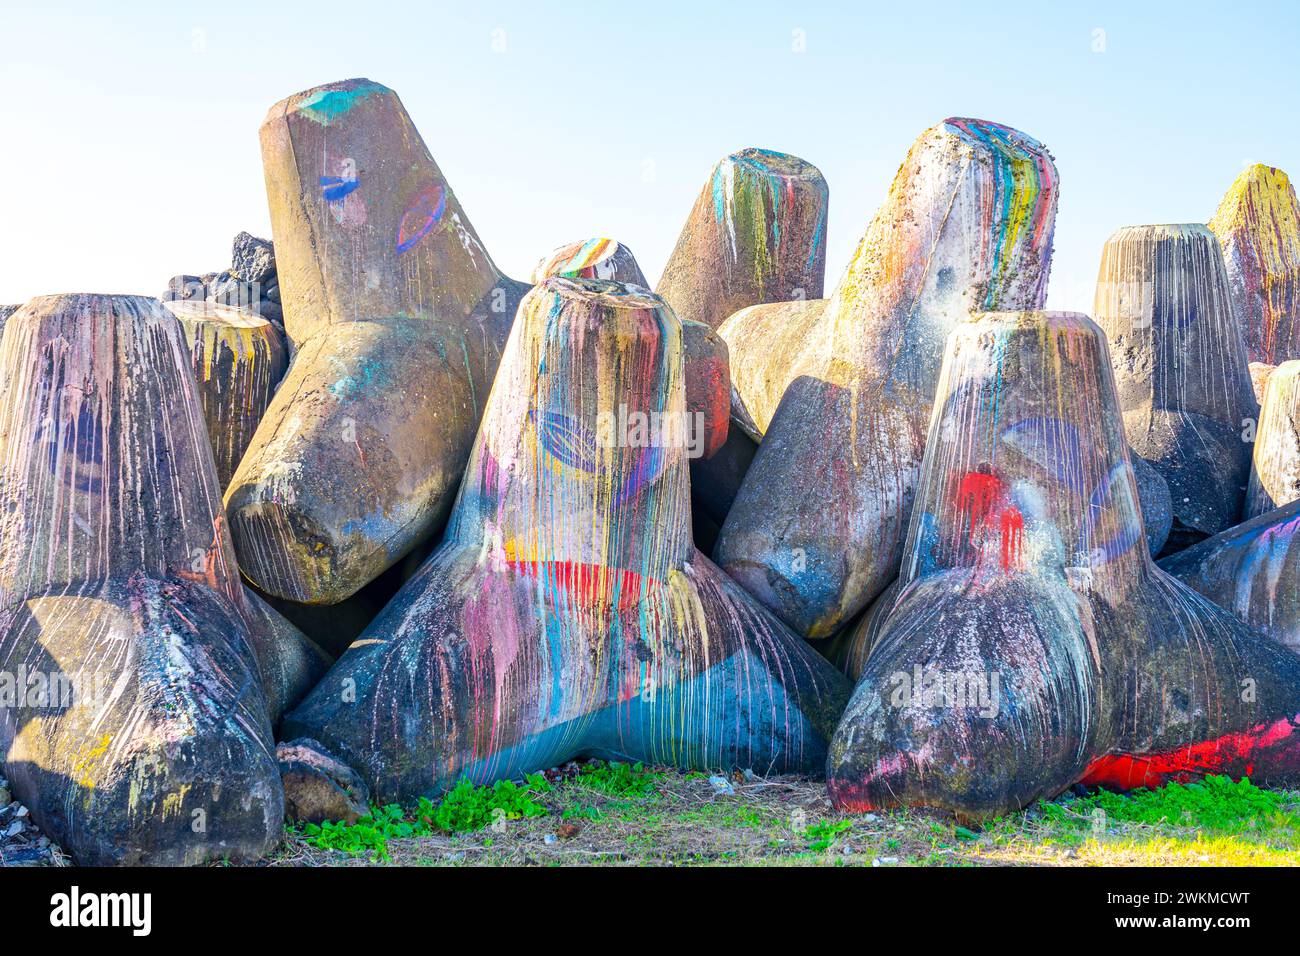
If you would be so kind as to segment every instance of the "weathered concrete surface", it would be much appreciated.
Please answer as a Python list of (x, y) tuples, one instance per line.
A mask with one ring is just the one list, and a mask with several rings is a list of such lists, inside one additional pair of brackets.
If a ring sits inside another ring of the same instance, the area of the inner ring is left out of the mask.
[(751, 307), (729, 318), (719, 330), (732, 352), (733, 421), (762, 442), (724, 524), (715, 555), (722, 567), (798, 633), (814, 639), (829, 636), (872, 600), (896, 575), (945, 334), (971, 308), (1039, 308), (1045, 299), (1057, 196), (1057, 174), (1047, 149), (1026, 135), (992, 122), (953, 118), (929, 129), (913, 146), (831, 299)]
[(1249, 360), (1273, 365), (1300, 358), (1300, 202), (1285, 172), (1257, 163), (1241, 173), (1228, 190), (1209, 226), (1221, 243), (1231, 290)]
[(261, 134), (285, 326), (297, 353), (227, 491), (226, 504), (242, 570), (267, 594), (303, 603), (334, 604), (352, 595), (438, 528), (448, 513), (517, 304), (526, 286), (503, 277), (493, 264), (394, 92), (367, 80), (349, 80), (297, 94), (271, 108)]
[(824, 283), (828, 187), (819, 170), (799, 157), (751, 147), (723, 158), (715, 167), (695, 203), (656, 289), (682, 320), (687, 361), (687, 399), (690, 408), (703, 410), (709, 425), (705, 453), (690, 462), (694, 509), (706, 513), (710, 524), (722, 525), (754, 452), (752, 444), (713, 424), (731, 415), (730, 360), (726, 343), (713, 331), (732, 311), (757, 304), (821, 297)]
[(1262, 405), (1268, 381), (1278, 366), (1252, 361), (1248, 367), (1254, 395), (1258, 404)]
[(1248, 439), (1258, 413), (1218, 241), (1204, 225), (1183, 224), (1126, 227), (1113, 234), (1104, 247), (1096, 293), (1096, 320), (1108, 336), (1122, 414), (1131, 447), (1161, 473), (1168, 484), (1175, 512), (1169, 545), (1179, 548), (1235, 524), (1241, 514), (1250, 467), (1251, 444)]
[(284, 804), (258, 657), (277, 642), (277, 634), (255, 631), (227, 533), (212, 454), (180, 324), (157, 300), (126, 296), (68, 295), (34, 299), (8, 321), (0, 355), (0, 670), (72, 689), (52, 697), (23, 696), (19, 706), (0, 709), (0, 747), (12, 786), (45, 832), (83, 864), (135, 863), (172, 864), (260, 856), (279, 842)]
[(1252, 467), (1248, 488), (1245, 516), (1249, 519), (1274, 510), (1300, 498), (1300, 361), (1287, 361), (1278, 366), (1268, 380), (1253, 444)]
[(1164, 547), (1172, 529), (1173, 515), (1172, 497), (1167, 483), (1162, 475), (1139, 455), (1130, 449), (1130, 463), (1134, 470), (1148, 550), (1153, 557), (1159, 555)]
[(675, 311), (682, 322), (695, 321), (716, 329), (733, 311), (759, 303), (821, 298), (824, 278), (828, 187), (819, 169), (798, 157), (765, 149), (748, 148), (721, 159), (698, 196), (655, 290)]
[(242, 599), (241, 615), (248, 625), (250, 638), (257, 661), (269, 717), (273, 726), (278, 726), (283, 713), (297, 704), (326, 673), (334, 658), (293, 623), (246, 585), (241, 588)]
[(687, 320), (681, 322), (685, 377), (686, 408), (690, 417), (693, 440), (690, 450), (692, 469), (715, 456), (725, 445), (730, 429), (730, 388), (729, 353), (726, 343), (714, 330), (704, 323)]
[[(1214, 773), (1245, 775), (1261, 785), (1294, 785), (1300, 776), (1300, 657), (1272, 643), (1155, 567), (1144, 541), (1142, 519), (1103, 332), (1083, 314), (1029, 312), (982, 314), (958, 326), (949, 339), (901, 575), (828, 758), (829, 789), (836, 805), (853, 810), (928, 804), (977, 820), (1012, 811), (1079, 781), (1128, 788)], [(1242, 693), (1247, 678), (1258, 693)]]
[(1292, 503), (1236, 526), (1159, 562), (1165, 571), (1285, 647), (1300, 653), (1300, 543), (1300, 501)]
[[(691, 539), (687, 461), (679, 430), (686, 409), (680, 323), (661, 299), (642, 289), (601, 280), (553, 278), (532, 290), (521, 306), (444, 543), (286, 722), (286, 733), (313, 737), (360, 772), (380, 802), (438, 792), (465, 775), (480, 783), (545, 768), (584, 754), (700, 768), (747, 767), (818, 772), (848, 687), (841, 676), (694, 549)], [(659, 415), (660, 426), (617, 425), (620, 403), (638, 415)], [(355, 687), (355, 703), (345, 702), (343, 689)]]
[[(713, 457), (727, 439), (730, 410), (730, 386), (727, 344), (707, 325), (698, 321), (682, 320), (682, 333), (687, 409), (692, 424), (690, 455), (693, 460)], [(531, 278), (535, 284), (553, 276), (602, 279), (648, 288), (648, 284), (631, 251), (625, 246), (611, 239), (594, 238), (559, 247), (537, 264)]]
[(816, 644), (817, 648), (856, 685), (860, 679), (901, 586), (900, 579), (895, 579), (865, 610), (856, 622), (842, 629), (830, 638)]
[(226, 488), (289, 364), (283, 336), (271, 323), (252, 312), (203, 300), (171, 300), (163, 303), (180, 322), (190, 348), (191, 360), (221, 486)]
[(707, 458), (692, 462), (691, 472), (693, 509), (698, 513), (703, 513), (720, 530), (726, 520), (758, 448), (757, 443), (740, 427), (730, 427), (724, 444), (717, 452)]
[(294, 602), (262, 594), (256, 595), (266, 604), (287, 620), (327, 653), (332, 662), (352, 643), (377, 615), (383, 606), (370, 596), (367, 588), (335, 605), (311, 605)]
[[(877, 641), (901, 585), (896, 578), (868, 607), (856, 624), (841, 630), (822, 649), (824, 654), (856, 684)], [(1153, 557), (1157, 556), (1163, 547), (1171, 526), (1171, 504), (1168, 489), (1162, 477), (1142, 459), (1129, 450), (1129, 463), (1133, 469), (1148, 552)]]

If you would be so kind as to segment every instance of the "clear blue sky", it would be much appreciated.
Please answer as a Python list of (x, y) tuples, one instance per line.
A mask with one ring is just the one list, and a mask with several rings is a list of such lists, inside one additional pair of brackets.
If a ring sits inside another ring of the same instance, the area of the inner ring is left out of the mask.
[[(397, 90), (499, 266), (524, 278), (536, 259), (562, 242), (603, 234), (630, 244), (651, 281), (657, 278), (695, 195), (718, 157), (751, 144), (795, 153), (819, 165), (830, 183), (828, 285), (834, 283), (915, 136), (950, 114), (1010, 123), (1044, 141), (1055, 154), (1062, 184), (1050, 304), (1088, 311), (1102, 242), (1121, 224), (1205, 221), (1244, 163), (1261, 161), (1300, 173), (1300, 4), (1235, 2), (1122, 3), (768, 2), (545, 3), (541, 2), (419, 3), (355, 2), (69, 3), (0, 1), (0, 304), (63, 290), (157, 293), (172, 274), (213, 270), (228, 264), (230, 238), (241, 229), (269, 233), (257, 131), (268, 106), (291, 93), (334, 79), (365, 75)], [(794, 52), (796, 29), (804, 32), (806, 52)]]

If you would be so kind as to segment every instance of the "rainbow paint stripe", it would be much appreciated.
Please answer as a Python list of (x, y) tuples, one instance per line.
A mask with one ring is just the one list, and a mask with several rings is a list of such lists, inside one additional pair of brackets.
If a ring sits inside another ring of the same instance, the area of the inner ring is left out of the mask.
[(783, 224), (797, 221), (801, 200), (797, 184), (816, 184), (823, 193), (817, 221), (804, 268), (811, 268), (824, 238), (826, 213), (825, 184), (814, 167), (791, 155), (760, 148), (749, 148), (727, 156), (714, 170), (710, 187), (715, 221), (726, 229), (730, 253), (728, 266), (742, 261), (741, 245), (748, 249), (754, 268), (754, 281), (760, 285), (766, 283), (782, 261)]
[[(1049, 155), (1042, 144), (1023, 133), (998, 123), (964, 118), (948, 118), (943, 124), (945, 129), (981, 147), (993, 160), (995, 190), (991, 201), (983, 210), (983, 235), (988, 237), (991, 262), (987, 268), (989, 283), (982, 306), (986, 311), (1003, 307), (998, 295), (1009, 270), (1017, 269), (1019, 244), (1034, 249), (1042, 248), (1045, 240), (1050, 245), (1053, 216), (1049, 214), (1057, 188), (1057, 173)], [(1041, 281), (1046, 284), (1047, 273), (1044, 269)]]
[(620, 248), (619, 243), (609, 238), (592, 238), (583, 242), (566, 245), (556, 250), (540, 263), (534, 271), (534, 275), (543, 278), (551, 276), (561, 276), (571, 278), (594, 277), (597, 265), (613, 256)]

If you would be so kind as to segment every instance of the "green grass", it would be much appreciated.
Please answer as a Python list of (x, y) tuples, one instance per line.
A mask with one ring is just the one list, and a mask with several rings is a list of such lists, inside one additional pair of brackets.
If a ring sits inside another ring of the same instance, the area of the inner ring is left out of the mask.
[(336, 850), (350, 855), (369, 854), (374, 860), (389, 861), (388, 840), (426, 835), (431, 830), (424, 820), (410, 819), (400, 806), (393, 804), (385, 807), (372, 807), (371, 813), (352, 824), (340, 821), (327, 821), (321, 824), (309, 823), (298, 829), (290, 829), (290, 834), (300, 834), (307, 844), (321, 849)]
[(421, 798), (417, 813), (439, 830), (455, 833), (476, 831), (499, 821), (547, 815), (550, 811), (537, 801), (536, 797), (551, 790), (551, 786), (542, 774), (530, 774), (526, 779), (526, 786), (521, 788), (510, 781), (499, 781), (491, 786), (476, 786), (467, 779), (462, 779), (435, 808), (427, 798)]
[(489, 786), (475, 786), (467, 777), (458, 782), (437, 805), (423, 796), (409, 812), (397, 804), (372, 807), (371, 813), (352, 824), (339, 821), (303, 825), (300, 832), (306, 843), (321, 849), (341, 851), (350, 855), (367, 854), (379, 861), (389, 861), (388, 840), (425, 836), (434, 832), (461, 833), (477, 831), (497, 822), (547, 815), (549, 810), (535, 800), (536, 796), (552, 789), (543, 774), (532, 774), (527, 777), (526, 786), (521, 787), (510, 781), (499, 781)]
[(807, 850), (814, 853), (822, 852), (830, 848), (840, 835), (851, 829), (853, 821), (848, 819), (836, 821), (823, 820), (809, 825), (804, 832), (807, 842)]
[(918, 809), (883, 810), (873, 814), (845, 815), (830, 805), (823, 782), (792, 776), (732, 777), (735, 793), (720, 793), (706, 774), (595, 761), (532, 775), (523, 782), (476, 786), (463, 779), (439, 801), (422, 799), (413, 807), (377, 807), (356, 824), (330, 823), (293, 828), (276, 862), (303, 865), (394, 863), (424, 865), (840, 865), (961, 866), (994, 865), (1300, 865), (1300, 793), (1267, 790), (1221, 777), (1122, 794), (1101, 790), (1065, 794), (980, 826), (958, 824), (950, 814)]
[(1097, 830), (1112, 823), (1179, 826), (1217, 832), (1237, 832), (1257, 826), (1262, 822), (1292, 826), (1300, 825), (1300, 816), (1286, 809), (1284, 794), (1258, 788), (1247, 779), (1236, 782), (1227, 777), (1210, 776), (1201, 781), (1187, 784), (1171, 783), (1156, 790), (1142, 789), (1123, 794), (1100, 790), (1086, 796), (1055, 802), (1040, 802), (1040, 808), (1048, 820), (1081, 829)]
[(653, 793), (663, 773), (659, 771), (649, 770), (640, 763), (631, 764), (616, 762), (595, 761), (582, 765), (576, 779), (579, 785), (607, 795), (643, 797)]

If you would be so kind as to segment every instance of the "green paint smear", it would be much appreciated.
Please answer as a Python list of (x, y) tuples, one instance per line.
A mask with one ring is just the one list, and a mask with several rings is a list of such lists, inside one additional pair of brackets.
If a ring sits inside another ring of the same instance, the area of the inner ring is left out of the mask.
[(357, 102), (377, 92), (381, 92), (386, 89), (378, 84), (369, 83), (350, 90), (327, 90), (321, 91), (301, 101), (298, 105), (298, 110), (306, 114), (313, 120), (328, 125), (335, 119), (352, 109)]

